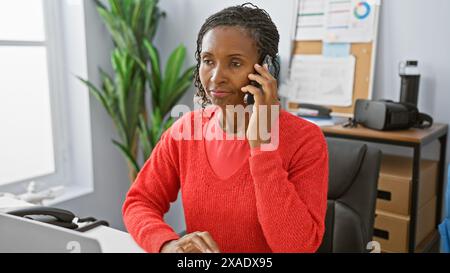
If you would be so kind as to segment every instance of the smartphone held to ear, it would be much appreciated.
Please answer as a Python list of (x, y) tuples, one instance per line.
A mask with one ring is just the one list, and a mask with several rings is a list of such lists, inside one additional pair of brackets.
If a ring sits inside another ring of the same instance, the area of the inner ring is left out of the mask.
[[(262, 66), (264, 67), (265, 64), (267, 64), (270, 74), (275, 77), (275, 67), (274, 67), (272, 58), (270, 55), (266, 55), (263, 61)], [(252, 94), (248, 93), (246, 99), (247, 105), (255, 104), (254, 103), (254, 97)], [(260, 84), (255, 81), (251, 81), (251, 84), (259, 88), (263, 91)]]

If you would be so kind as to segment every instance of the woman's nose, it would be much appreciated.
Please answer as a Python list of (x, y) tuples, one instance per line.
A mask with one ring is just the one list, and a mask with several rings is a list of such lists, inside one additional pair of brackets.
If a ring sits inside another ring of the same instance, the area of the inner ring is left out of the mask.
[(212, 74), (211, 81), (216, 84), (224, 82), (227, 80), (227, 73), (223, 67), (219, 65), (218, 65), (213, 69)]

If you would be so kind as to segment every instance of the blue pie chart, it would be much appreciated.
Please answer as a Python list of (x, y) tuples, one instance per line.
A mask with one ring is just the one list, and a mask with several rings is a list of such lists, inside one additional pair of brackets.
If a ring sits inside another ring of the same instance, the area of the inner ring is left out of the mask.
[(371, 11), (371, 7), (367, 2), (363, 1), (357, 4), (354, 10), (354, 16), (358, 19), (363, 20), (367, 18), (370, 14)]

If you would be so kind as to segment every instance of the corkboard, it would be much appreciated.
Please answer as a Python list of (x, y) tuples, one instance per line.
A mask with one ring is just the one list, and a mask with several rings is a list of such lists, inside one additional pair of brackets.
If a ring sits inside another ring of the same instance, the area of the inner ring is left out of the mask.
[[(353, 102), (351, 107), (338, 107), (330, 105), (329, 106), (334, 114), (339, 115), (351, 116), (354, 111), (354, 106), (357, 99), (371, 99), (371, 91), (372, 61), (374, 42), (368, 43), (353, 43), (351, 46), (351, 54), (356, 58), (355, 74), (353, 92)], [(309, 55), (321, 55), (323, 46), (321, 41), (296, 41), (294, 45), (294, 54), (296, 55), (300, 54)], [(294, 110), (298, 109), (298, 103), (288, 102), (288, 110)]]

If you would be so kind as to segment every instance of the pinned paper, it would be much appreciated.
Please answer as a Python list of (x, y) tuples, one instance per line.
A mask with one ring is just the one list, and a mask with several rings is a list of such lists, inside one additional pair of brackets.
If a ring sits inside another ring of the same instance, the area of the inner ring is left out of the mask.
[(297, 29), (296, 40), (309, 41), (320, 40), (324, 39), (323, 38), (325, 27), (325, 12), (326, 0), (300, 0), (298, 8), (298, 12)]
[(325, 41), (331, 43), (348, 43), (371, 42), (375, 36), (375, 29), (376, 7), (381, 5), (380, 0), (300, 0), (298, 7), (296, 40), (303, 41)]
[(352, 105), (352, 101), (355, 69), (356, 60), (354, 56), (350, 55), (344, 58), (327, 58), (322, 55), (295, 55), (292, 61), (291, 76), (291, 80), (294, 84), (290, 91), (289, 100), (298, 103), (308, 103), (322, 105), (329, 105), (347, 107)]
[(373, 40), (375, 33), (375, 7), (376, 1), (372, 0), (343, 0), (341, 1), (331, 0), (327, 2), (325, 12), (326, 16), (325, 35), (323, 40), (326, 42), (347, 42), (351, 43), (364, 42), (370, 42)]
[(340, 57), (347, 57), (350, 55), (350, 51), (351, 47), (350, 43), (325, 43), (324, 41), (323, 46), (322, 55), (325, 57), (339, 58)]

